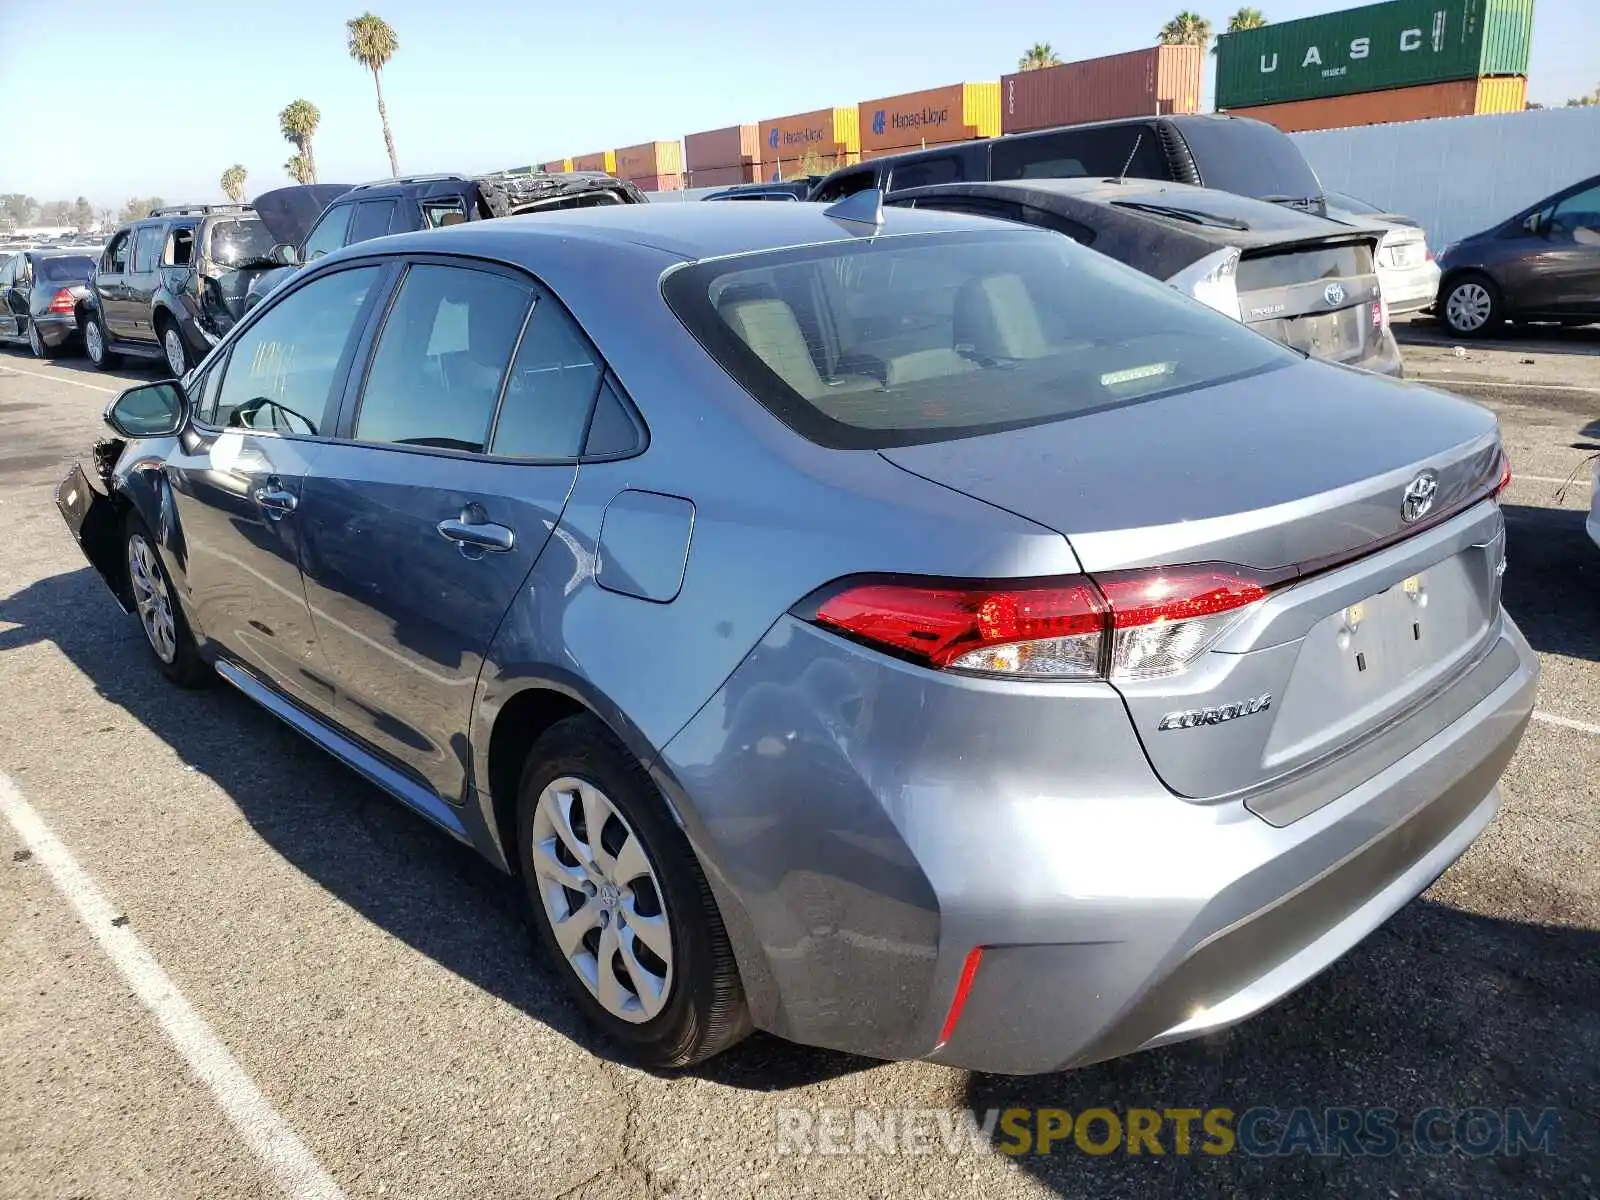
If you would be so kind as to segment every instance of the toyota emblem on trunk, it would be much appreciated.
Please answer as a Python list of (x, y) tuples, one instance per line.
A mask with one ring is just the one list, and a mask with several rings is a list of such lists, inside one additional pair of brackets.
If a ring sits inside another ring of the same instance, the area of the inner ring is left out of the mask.
[(1436, 474), (1429, 469), (1418, 474), (1407, 486), (1402, 497), (1402, 520), (1406, 523), (1413, 523), (1426, 515), (1431, 510), (1438, 486)]
[(1342, 304), (1346, 297), (1346, 291), (1342, 284), (1335, 282), (1327, 285), (1324, 291), (1324, 298), (1330, 307), (1336, 307)]

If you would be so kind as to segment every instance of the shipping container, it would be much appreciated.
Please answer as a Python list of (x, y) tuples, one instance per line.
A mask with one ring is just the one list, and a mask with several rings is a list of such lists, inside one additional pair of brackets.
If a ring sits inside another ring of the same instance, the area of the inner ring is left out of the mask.
[(581, 171), (603, 172), (611, 175), (616, 175), (616, 165), (615, 150), (606, 150), (599, 152), (575, 157), (572, 161), (574, 170)]
[(851, 106), (826, 109), (779, 118), (764, 120), (758, 124), (764, 178), (785, 178), (801, 173), (802, 164), (811, 162), (823, 171), (858, 161), (860, 148), (857, 108)]
[(685, 186), (691, 188), (720, 187), (746, 183), (762, 182), (764, 178), (760, 163), (748, 162), (742, 165), (713, 167), (691, 168), (686, 171)]
[(1277, 104), (1229, 109), (1231, 115), (1265, 121), (1288, 133), (1428, 119), (1523, 111), (1526, 99), (1526, 77), (1506, 76), (1463, 80)]
[(675, 173), (664, 173), (634, 177), (630, 181), (643, 192), (651, 193), (682, 190), (683, 185), (682, 175)]
[(566, 158), (551, 161), (540, 164), (540, 169), (545, 172), (554, 173), (571, 172), (574, 168), (572, 158)]
[(864, 153), (900, 150), (994, 136), (1000, 132), (999, 85), (993, 81), (956, 84), (858, 103), (860, 150)]
[(1004, 133), (1026, 132), (1060, 125), (1147, 115), (1198, 112), (1200, 105), (1202, 71), (1205, 55), (1199, 46), (1162, 46), (1003, 76), (1000, 84), (1001, 126)]
[(620, 148), (615, 151), (616, 175), (621, 178), (631, 179), (669, 175), (681, 175), (683, 168), (682, 145), (677, 141), (656, 141)]
[(684, 139), (684, 160), (687, 170), (696, 171), (708, 168), (740, 167), (761, 161), (760, 129), (754, 123), (689, 134)]
[(1527, 72), (1534, 0), (1390, 0), (1381, 3), (1224, 35), (1218, 39), (1216, 98), (1217, 108), (1232, 109), (1491, 76), (1525, 76)]

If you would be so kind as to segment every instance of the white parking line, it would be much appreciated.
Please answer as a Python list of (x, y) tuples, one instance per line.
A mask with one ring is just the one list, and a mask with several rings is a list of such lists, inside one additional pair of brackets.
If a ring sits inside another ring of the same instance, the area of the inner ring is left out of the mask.
[(1532, 475), (1513, 475), (1513, 482), (1520, 481), (1561, 485), (1568, 484), (1587, 487), (1592, 485), (1592, 479), (1587, 475), (1581, 472), (1574, 476), (1563, 478)]
[(117, 908), (49, 828), (10, 778), (0, 773), (0, 809), (141, 1001), (165, 1031), (192, 1072), (206, 1085), (236, 1131), (274, 1179), (280, 1191), (292, 1200), (343, 1200), (344, 1194), (306, 1145), (267, 1100), (127, 924), (121, 920)]
[(109, 394), (115, 394), (123, 390), (85, 382), (71, 377), (65, 372), (47, 372), (28, 370), (14, 366), (10, 361), (0, 361), (0, 373), (11, 372), (22, 375), (70, 385)]
[(1555, 715), (1536, 709), (1532, 714), (1533, 719), (1555, 726), (1574, 730), (1593, 735), (1600, 736), (1600, 725)]
[(1550, 391), (1571, 391), (1589, 393), (1600, 393), (1600, 388), (1580, 385), (1570, 385), (1522, 382), (1505, 382), (1444, 377), (1408, 376), (1406, 378), (1408, 382), (1442, 385), (1494, 388), (1520, 388)]

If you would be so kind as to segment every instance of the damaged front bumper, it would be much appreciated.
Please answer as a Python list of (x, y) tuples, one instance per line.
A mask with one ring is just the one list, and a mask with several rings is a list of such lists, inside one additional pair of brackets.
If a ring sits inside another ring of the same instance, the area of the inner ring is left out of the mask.
[[(75, 463), (57, 487), (55, 495), (58, 510), (88, 562), (97, 570), (121, 608), (130, 614), (133, 609), (121, 556), (123, 509), (112, 497), (95, 486), (80, 464)], [(94, 451), (97, 467), (102, 463), (113, 465), (121, 452), (122, 442), (108, 438), (96, 444)]]

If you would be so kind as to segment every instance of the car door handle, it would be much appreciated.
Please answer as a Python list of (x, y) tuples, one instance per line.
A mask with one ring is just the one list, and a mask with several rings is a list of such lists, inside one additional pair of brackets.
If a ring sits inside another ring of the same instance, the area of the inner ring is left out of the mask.
[(464, 508), (459, 518), (448, 519), (440, 522), (436, 528), (442, 537), (456, 542), (464, 555), (475, 557), (485, 552), (510, 552), (515, 546), (515, 532), (511, 528), (490, 522), (481, 506), (471, 504)]
[(294, 511), (297, 505), (297, 497), (282, 487), (281, 482), (272, 477), (264, 486), (253, 490), (252, 497), (268, 518), (275, 521)]

